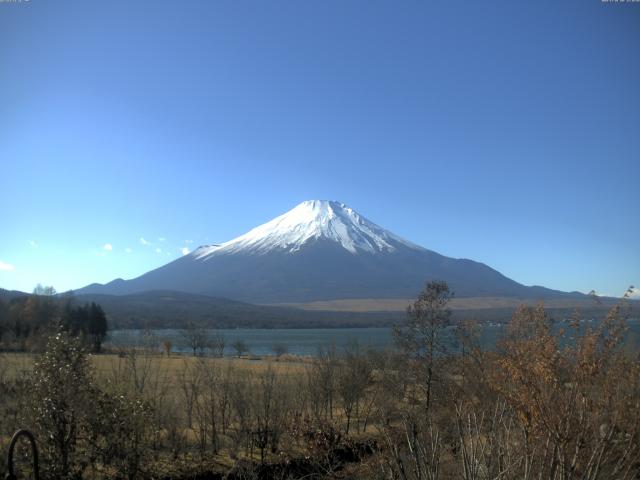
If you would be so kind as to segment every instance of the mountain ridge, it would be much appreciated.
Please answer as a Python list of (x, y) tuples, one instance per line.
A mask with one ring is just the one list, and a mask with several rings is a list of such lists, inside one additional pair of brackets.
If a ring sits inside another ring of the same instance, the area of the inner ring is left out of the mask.
[(104, 285), (95, 284), (79, 289), (77, 293), (129, 294), (151, 290), (173, 290), (263, 304), (321, 301), (354, 298), (415, 298), (427, 280), (445, 280), (456, 295), (461, 297), (490, 296), (537, 298), (550, 298), (582, 295), (520, 284), (485, 264), (473, 260), (450, 258), (407, 241), (371, 221), (343, 203), (323, 200), (304, 201), (292, 209), (236, 238), (218, 245), (201, 247), (189, 254), (131, 280), (117, 279)]

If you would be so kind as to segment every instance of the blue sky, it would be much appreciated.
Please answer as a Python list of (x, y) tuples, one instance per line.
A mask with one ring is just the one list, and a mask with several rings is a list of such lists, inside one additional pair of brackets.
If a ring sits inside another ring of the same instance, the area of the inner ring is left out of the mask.
[(308, 199), (342, 200), (373, 221), (414, 242), (444, 254), (482, 261), (520, 282), (562, 289), (621, 294), (629, 284), (640, 284), (640, 222), (638, 193), (640, 148), (640, 3), (603, 3), (598, 0), (512, 2), (277, 1), (103, 2), (33, 0), (0, 5), (0, 288), (30, 290), (39, 282), (64, 290), (119, 277), (132, 278), (180, 256), (183, 248), (228, 240)]

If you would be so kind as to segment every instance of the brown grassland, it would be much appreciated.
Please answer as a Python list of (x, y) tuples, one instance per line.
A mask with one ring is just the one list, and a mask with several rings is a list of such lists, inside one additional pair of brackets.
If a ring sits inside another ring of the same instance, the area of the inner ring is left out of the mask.
[[(372, 312), (404, 312), (415, 300), (411, 299), (383, 298), (363, 298), (359, 299), (347, 299), (319, 301), (304, 303), (288, 303), (276, 305), (300, 308), (307, 310), (329, 311)], [(539, 303), (539, 299), (531, 298), (503, 297), (462, 297), (460, 298), (452, 298), (449, 303), (449, 308), (453, 310), (475, 310), (513, 308), (523, 305), (535, 306)], [(559, 298), (545, 301), (545, 307), (558, 309), (593, 308), (595, 301), (591, 298)], [(599, 299), (600, 303), (610, 308), (616, 304), (616, 299)]]

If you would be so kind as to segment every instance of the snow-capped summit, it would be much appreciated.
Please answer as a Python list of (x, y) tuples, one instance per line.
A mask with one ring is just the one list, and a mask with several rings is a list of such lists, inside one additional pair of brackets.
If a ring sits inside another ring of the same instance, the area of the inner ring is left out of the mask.
[(322, 239), (332, 241), (353, 254), (361, 252), (373, 253), (382, 252), (395, 252), (400, 246), (415, 249), (421, 248), (395, 235), (370, 221), (345, 204), (333, 201), (321, 200), (309, 200), (301, 203), (289, 211), (260, 226), (256, 227), (245, 234), (218, 246), (200, 248), (193, 253), (195, 258), (207, 258), (213, 255), (242, 252), (264, 254), (274, 251), (298, 252), (308, 242)]
[(133, 279), (101, 285), (90, 285), (77, 293), (128, 294), (153, 290), (195, 293), (258, 303), (289, 303), (339, 299), (394, 298), (413, 299), (430, 279), (446, 280), (457, 297), (474, 296), (537, 298), (561, 294), (537, 287), (526, 287), (508, 278), (484, 264), (465, 259), (450, 258), (408, 242), (368, 220), (347, 206), (338, 202), (313, 200), (303, 202), (284, 214), (226, 243), (204, 246), (165, 265)]

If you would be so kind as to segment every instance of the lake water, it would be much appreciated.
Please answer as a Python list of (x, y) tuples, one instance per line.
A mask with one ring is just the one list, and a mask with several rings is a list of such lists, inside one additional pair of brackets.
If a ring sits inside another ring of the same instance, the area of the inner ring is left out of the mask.
[[(351, 342), (357, 341), (360, 346), (382, 349), (393, 343), (392, 329), (388, 328), (345, 328), (343, 329), (222, 329), (217, 331), (224, 336), (226, 344), (225, 355), (233, 355), (234, 351), (231, 345), (237, 340), (243, 340), (253, 355), (273, 355), (273, 346), (279, 344), (285, 346), (289, 354), (304, 356), (312, 356), (317, 354), (319, 348), (334, 345), (339, 351), (343, 349)], [(173, 351), (186, 352), (190, 351), (179, 329), (164, 329), (150, 331), (134, 330), (118, 330), (111, 332), (106, 345), (114, 347), (149, 346), (159, 346), (163, 340), (171, 340)], [(504, 332), (504, 325), (484, 325), (481, 331), (481, 342), (485, 348), (492, 348)], [(636, 321), (629, 321), (629, 337), (640, 341), (640, 323)]]
[[(392, 333), (390, 328), (346, 328), (344, 329), (222, 329), (215, 331), (224, 337), (226, 343), (225, 355), (233, 355), (234, 351), (231, 345), (238, 340), (242, 340), (248, 347), (251, 354), (256, 355), (273, 355), (273, 345), (284, 345), (289, 354), (304, 356), (314, 356), (321, 347), (335, 345), (338, 350), (342, 349), (351, 342), (356, 341), (362, 346), (383, 349), (392, 341)], [(173, 351), (180, 352), (191, 352), (180, 330), (171, 329), (145, 331), (139, 330), (118, 330), (111, 332), (107, 346), (141, 346), (148, 342), (160, 344), (163, 340), (171, 340)], [(150, 333), (152, 338), (148, 338)]]

